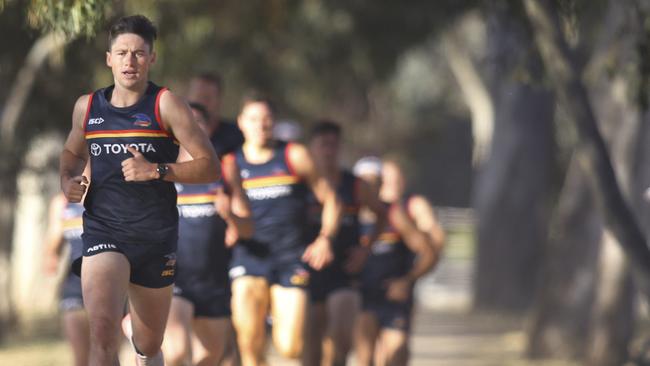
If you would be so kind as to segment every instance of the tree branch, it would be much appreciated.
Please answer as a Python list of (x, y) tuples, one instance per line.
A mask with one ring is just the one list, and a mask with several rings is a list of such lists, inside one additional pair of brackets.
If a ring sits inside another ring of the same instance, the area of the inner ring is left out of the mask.
[(550, 0), (525, 0), (525, 9), (534, 31), (536, 43), (555, 91), (577, 128), (579, 139), (578, 154), (580, 162), (589, 176), (601, 201), (599, 202), (607, 225), (621, 245), (632, 266), (637, 284), (642, 288), (646, 295), (650, 295), (650, 253), (643, 234), (633, 214), (620, 191), (605, 143), (598, 129), (597, 121), (590, 103), (586, 89), (580, 78), (580, 73), (574, 62), (572, 54), (562, 33), (556, 10)]

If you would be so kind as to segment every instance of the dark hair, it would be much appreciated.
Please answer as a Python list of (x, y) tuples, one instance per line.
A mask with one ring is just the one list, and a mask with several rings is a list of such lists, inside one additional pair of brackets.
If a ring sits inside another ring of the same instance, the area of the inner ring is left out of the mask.
[(342, 129), (339, 124), (333, 121), (324, 119), (316, 122), (312, 128), (310, 132), (310, 140), (320, 136), (328, 134), (334, 134), (338, 138), (340, 138), (342, 133)]
[(241, 100), (240, 110), (243, 110), (246, 105), (253, 103), (265, 103), (270, 110), (273, 115), (276, 111), (274, 104), (268, 96), (256, 90), (252, 90), (244, 94)]
[(212, 84), (220, 91), (222, 90), (222, 78), (219, 74), (215, 73), (207, 72), (202, 72), (193, 77), (202, 80)]
[(209, 113), (206, 108), (202, 104), (193, 102), (189, 102), (189, 107), (198, 111), (202, 116), (206, 122), (210, 121), (210, 117)]
[(153, 50), (153, 44), (157, 36), (157, 29), (149, 19), (142, 15), (135, 15), (131, 16), (126, 16), (119, 19), (112, 25), (109, 31), (109, 49), (119, 35), (129, 33), (135, 34), (143, 38), (150, 47), (150, 50)]

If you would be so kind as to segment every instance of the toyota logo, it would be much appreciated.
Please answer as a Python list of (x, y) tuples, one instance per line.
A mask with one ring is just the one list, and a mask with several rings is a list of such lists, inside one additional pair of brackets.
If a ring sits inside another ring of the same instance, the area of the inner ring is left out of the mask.
[(90, 151), (93, 156), (99, 156), (101, 153), (101, 148), (99, 144), (93, 143), (92, 145), (91, 143)]

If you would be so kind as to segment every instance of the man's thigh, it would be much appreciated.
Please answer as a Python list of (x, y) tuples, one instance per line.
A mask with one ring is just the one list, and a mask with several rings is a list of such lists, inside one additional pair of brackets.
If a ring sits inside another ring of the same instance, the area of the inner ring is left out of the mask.
[(120, 321), (126, 299), (130, 273), (130, 265), (127, 259), (122, 253), (116, 252), (105, 252), (99, 254), (83, 258), (83, 265), (81, 266), (82, 286), (85, 307), (89, 317), (91, 328), (96, 319), (105, 319), (114, 320), (116, 333), (116, 337), (119, 332)]
[(280, 343), (286, 346), (300, 343), (300, 348), (302, 348), (304, 327), (306, 318), (308, 299), (308, 294), (306, 289), (297, 287), (284, 287), (277, 285), (273, 285), (271, 289), (272, 314), (273, 322), (273, 337), (276, 344)]
[(233, 322), (240, 336), (253, 333), (264, 332), (265, 319), (268, 311), (269, 301), (269, 284), (265, 277), (247, 276), (242, 276), (234, 279), (232, 283), (232, 292), (231, 305)]
[(361, 297), (357, 290), (346, 288), (332, 292), (326, 301), (327, 313), (327, 322), (326, 337), (338, 347), (337, 351), (347, 352), (351, 346), (354, 329), (354, 325), (361, 308)]

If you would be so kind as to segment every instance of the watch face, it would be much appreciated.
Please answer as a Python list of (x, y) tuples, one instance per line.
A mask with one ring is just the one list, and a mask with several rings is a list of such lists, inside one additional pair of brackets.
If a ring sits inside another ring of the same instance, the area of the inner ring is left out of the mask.
[(168, 166), (164, 164), (159, 164), (157, 168), (157, 172), (158, 172), (161, 178), (165, 176), (168, 171)]

